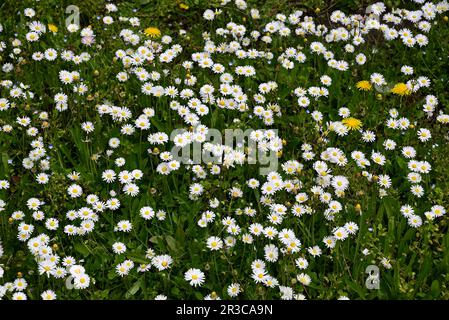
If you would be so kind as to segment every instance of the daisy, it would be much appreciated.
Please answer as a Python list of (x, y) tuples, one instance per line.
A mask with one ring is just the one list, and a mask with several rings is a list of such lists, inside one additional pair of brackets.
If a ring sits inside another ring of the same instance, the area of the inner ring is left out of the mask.
[(184, 275), (185, 280), (189, 282), (191, 286), (198, 287), (196, 286), (201, 286), (204, 282), (205, 281), (205, 277), (204, 273), (200, 270), (195, 268), (190, 268)]

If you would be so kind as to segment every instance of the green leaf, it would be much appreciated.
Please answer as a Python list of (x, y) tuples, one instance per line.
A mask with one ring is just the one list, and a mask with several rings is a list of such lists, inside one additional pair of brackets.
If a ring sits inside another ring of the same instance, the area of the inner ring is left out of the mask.
[(139, 278), (139, 280), (135, 282), (131, 288), (125, 293), (125, 298), (128, 299), (136, 294), (139, 290), (141, 286), (141, 281)]
[(136, 253), (129, 253), (131, 254), (127, 254), (128, 259), (129, 259), (135, 262), (142, 264), (147, 264), (149, 263), (148, 259), (147, 259), (143, 256)]
[(89, 249), (85, 244), (81, 243), (75, 243), (74, 246), (75, 250), (82, 254), (82, 255), (86, 257), (90, 254), (90, 250)]
[(431, 296), (434, 298), (438, 298), (440, 295), (440, 286), (438, 280), (434, 280), (431, 285)]
[(166, 236), (166, 239), (168, 247), (173, 251), (175, 251), (175, 252), (179, 250), (179, 247), (177, 241), (171, 236)]

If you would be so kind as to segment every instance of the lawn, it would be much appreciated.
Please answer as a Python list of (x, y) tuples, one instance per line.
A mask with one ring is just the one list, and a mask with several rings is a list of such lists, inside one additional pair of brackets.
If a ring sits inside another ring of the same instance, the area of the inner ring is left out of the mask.
[(45, 299), (255, 299), (328, 299), (449, 299), (449, 240), (447, 211), (449, 207), (449, 42), (448, 1), (303, 1), (105, 0), (4, 0), (0, 6), (0, 300)]

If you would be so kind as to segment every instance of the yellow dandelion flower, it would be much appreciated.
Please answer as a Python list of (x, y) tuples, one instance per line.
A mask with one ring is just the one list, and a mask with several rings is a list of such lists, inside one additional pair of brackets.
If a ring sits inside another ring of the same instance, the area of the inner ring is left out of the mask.
[(357, 82), (356, 87), (360, 90), (365, 91), (369, 91), (373, 88), (372, 87), (369, 81), (365, 80), (364, 80)]
[(411, 92), (409, 88), (408, 88), (406, 84), (402, 83), (398, 83), (391, 89), (391, 93), (402, 96), (407, 95), (409, 95)]
[(188, 5), (184, 3), (180, 3), (179, 5), (180, 9), (184, 10), (188, 10), (189, 8), (189, 6)]
[(160, 37), (161, 33), (160, 29), (159, 29), (155, 27), (149, 27), (145, 29), (144, 32), (147, 36), (149, 36), (153, 38), (157, 38)]
[(48, 24), (48, 27), (51, 32), (56, 33), (58, 32), (58, 27), (56, 25), (52, 24)]
[(342, 120), (342, 122), (348, 129), (353, 130), (358, 130), (362, 127), (362, 123), (361, 120), (351, 117), (350, 117)]

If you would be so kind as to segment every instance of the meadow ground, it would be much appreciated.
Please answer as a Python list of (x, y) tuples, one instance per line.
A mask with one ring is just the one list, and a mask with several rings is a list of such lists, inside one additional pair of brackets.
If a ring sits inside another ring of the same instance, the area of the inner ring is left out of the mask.
[[(445, 1), (286, 1), (202, 1), (4, 0), (0, 6), (0, 299), (423, 299), (449, 299), (448, 169), (449, 79), (449, 4)], [(225, 138), (240, 133), (248, 134), (239, 143)], [(192, 150), (190, 161), (182, 157)]]

